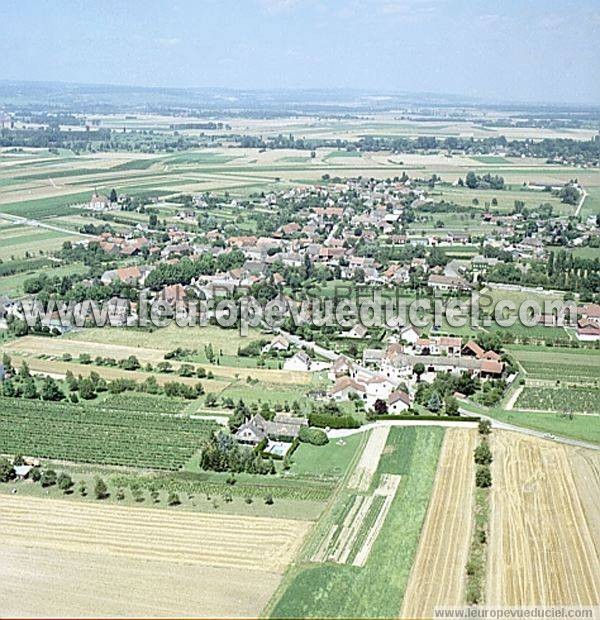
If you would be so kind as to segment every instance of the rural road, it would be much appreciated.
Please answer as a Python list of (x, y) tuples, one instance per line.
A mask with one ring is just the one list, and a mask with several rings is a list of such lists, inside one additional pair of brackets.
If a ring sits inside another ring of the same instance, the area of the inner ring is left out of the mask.
[(459, 407), (459, 413), (466, 415), (476, 415), (488, 420), (492, 423), (492, 427), (496, 429), (512, 431), (546, 440), (555, 441), (555, 442), (596, 451), (600, 450), (600, 445), (556, 435), (519, 426), (500, 421), (479, 412), (475, 413)]
[(582, 195), (575, 212), (575, 217), (579, 216), (581, 210), (585, 200), (587, 197), (587, 193), (583, 187), (581, 187)]
[(34, 220), (0, 212), (0, 217), (5, 218), (16, 224), (20, 224), (25, 226), (38, 227), (74, 236), (79, 236), (87, 238), (96, 238), (92, 235), (86, 234), (81, 232), (43, 223), (37, 220)]
[[(385, 421), (372, 422), (355, 429), (332, 429), (327, 434), (330, 440), (341, 438), (368, 431), (376, 427), (391, 426), (434, 426), (464, 428), (477, 428), (477, 422), (459, 422), (427, 420), (389, 420)], [(494, 429), (512, 431), (542, 439), (596, 451), (600, 450), (599, 445), (560, 436), (550, 435), (546, 433), (502, 422), (479, 413), (477, 415), (490, 421)], [(461, 410), (461, 413), (468, 415), (475, 415), (467, 410)]]
[(437, 426), (463, 428), (477, 428), (477, 422), (460, 422), (446, 421), (424, 420), (389, 420), (387, 421), (378, 421), (369, 423), (364, 425), (359, 428), (351, 429), (332, 429), (327, 434), (330, 440), (341, 438), (368, 431), (377, 427), (396, 426)]

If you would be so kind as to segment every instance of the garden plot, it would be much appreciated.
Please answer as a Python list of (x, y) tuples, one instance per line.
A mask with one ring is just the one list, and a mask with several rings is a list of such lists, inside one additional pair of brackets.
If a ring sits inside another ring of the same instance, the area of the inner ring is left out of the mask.
[(519, 395), (515, 403), (515, 408), (523, 410), (589, 413), (600, 414), (600, 388), (586, 387), (553, 388), (547, 387), (532, 387), (526, 386)]
[(333, 525), (327, 537), (312, 558), (316, 562), (334, 562), (338, 564), (350, 564), (361, 567), (365, 565), (371, 550), (384, 523), (399, 486), (401, 475), (383, 474), (379, 485), (371, 495), (353, 495), (347, 505), (349, 509), (340, 525)]
[(380, 458), (386, 444), (390, 428), (389, 426), (374, 427), (367, 443), (364, 448), (360, 459), (354, 472), (348, 484), (349, 488), (362, 492), (366, 492), (370, 487), (373, 476), (377, 470)]

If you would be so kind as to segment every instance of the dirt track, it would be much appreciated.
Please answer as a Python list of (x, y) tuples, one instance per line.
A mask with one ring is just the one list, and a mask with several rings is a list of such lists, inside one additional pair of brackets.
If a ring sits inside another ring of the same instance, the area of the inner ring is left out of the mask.
[[(550, 442), (509, 432), (497, 431), (493, 435), (492, 449), (494, 454), (491, 520), (486, 603), (490, 605), (598, 605), (600, 601), (597, 581), (600, 570), (598, 555), (599, 542), (593, 538), (595, 529), (590, 522), (591, 516), (589, 505), (591, 498), (595, 497), (596, 505), (600, 494), (598, 483), (585, 459), (579, 459), (574, 473), (572, 461), (573, 449)], [(582, 491), (582, 477), (587, 480), (588, 491)], [(588, 499), (582, 499), (587, 492)]]
[(474, 483), (473, 451), (477, 440), (477, 431), (451, 428), (446, 430), (433, 491), (417, 554), (404, 598), (401, 618), (417, 618), (432, 617), (434, 609), (438, 606), (462, 605), (464, 601), (465, 581), (465, 569), (470, 545)]

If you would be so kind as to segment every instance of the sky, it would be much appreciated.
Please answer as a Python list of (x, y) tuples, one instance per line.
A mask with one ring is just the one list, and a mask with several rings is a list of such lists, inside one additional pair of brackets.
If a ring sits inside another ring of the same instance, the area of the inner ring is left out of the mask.
[(219, 87), (239, 89), (348, 88), (380, 92), (453, 94), (496, 101), (514, 101), (600, 104), (600, 2), (594, 0), (270, 0), (0, 0), (0, 79), (172, 87)]

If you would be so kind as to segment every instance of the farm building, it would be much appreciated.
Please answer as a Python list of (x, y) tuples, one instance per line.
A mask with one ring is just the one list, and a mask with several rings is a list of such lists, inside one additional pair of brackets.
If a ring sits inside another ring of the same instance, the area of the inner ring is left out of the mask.
[(236, 440), (240, 443), (248, 445), (257, 445), (265, 439), (274, 440), (293, 440), (298, 436), (300, 427), (309, 425), (307, 418), (298, 418), (279, 414), (271, 421), (266, 420), (262, 415), (256, 414), (239, 427), (234, 436)]

